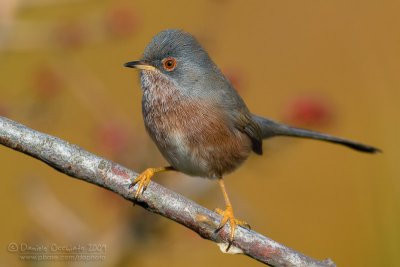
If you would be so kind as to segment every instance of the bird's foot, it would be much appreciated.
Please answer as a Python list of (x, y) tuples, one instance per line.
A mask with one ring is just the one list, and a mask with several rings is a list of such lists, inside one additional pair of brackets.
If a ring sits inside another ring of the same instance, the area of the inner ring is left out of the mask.
[(237, 226), (239, 225), (244, 227), (250, 229), (250, 225), (247, 222), (236, 219), (234, 216), (232, 207), (228, 205), (225, 210), (218, 209), (215, 209), (215, 212), (222, 216), (222, 218), (218, 227), (215, 231), (216, 232), (220, 231), (224, 226), (225, 224), (229, 223), (230, 227), (230, 234), (228, 247), (226, 249), (228, 252), (234, 240), (234, 237)]
[(137, 184), (138, 184), (138, 187), (135, 194), (134, 198), (137, 200), (140, 195), (144, 192), (149, 184), (151, 179), (156, 173), (161, 172), (172, 170), (174, 170), (174, 168), (170, 166), (166, 167), (154, 168), (149, 168), (137, 175), (137, 176), (129, 186), (129, 188), (131, 188)]
[(147, 187), (150, 182), (151, 178), (153, 177), (157, 170), (156, 168), (148, 168), (148, 169), (137, 175), (137, 176), (130, 185), (129, 188), (130, 188), (138, 184), (138, 187), (135, 193), (134, 199), (135, 198), (136, 199), (145, 191)]

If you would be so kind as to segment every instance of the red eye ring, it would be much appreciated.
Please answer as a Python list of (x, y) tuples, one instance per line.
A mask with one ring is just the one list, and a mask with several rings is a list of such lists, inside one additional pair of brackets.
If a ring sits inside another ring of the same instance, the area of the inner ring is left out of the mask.
[(165, 70), (167, 71), (171, 71), (175, 69), (177, 64), (177, 63), (176, 59), (172, 57), (168, 57), (168, 58), (163, 59), (162, 63)]

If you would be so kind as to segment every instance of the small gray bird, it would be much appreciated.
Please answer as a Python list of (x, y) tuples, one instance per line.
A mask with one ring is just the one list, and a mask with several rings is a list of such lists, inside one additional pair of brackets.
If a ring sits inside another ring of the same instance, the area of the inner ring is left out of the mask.
[(147, 131), (170, 166), (159, 168), (149, 168), (136, 177), (131, 186), (138, 184), (135, 197), (138, 198), (146, 188), (152, 176), (156, 173), (169, 170), (174, 170), (193, 176), (203, 177), (218, 180), (225, 199), (226, 210), (215, 210), (223, 217), (216, 231), (218, 231), (226, 224), (230, 224), (230, 236), (228, 250), (234, 239), (234, 235), (237, 225), (248, 227), (247, 223), (235, 219), (230, 201), (227, 194), (222, 177), (238, 168), (248, 157), (252, 151), (261, 156), (263, 139), (275, 136), (290, 136), (316, 139), (341, 144), (359, 151), (370, 153), (376, 153), (379, 149), (352, 141), (303, 129), (295, 128), (252, 114), (231, 84), (193, 36), (180, 30), (166, 30), (157, 34), (147, 46), (141, 60), (128, 62), (124, 66), (141, 70), (140, 76), (143, 93), (142, 104), (142, 110), (145, 126)]

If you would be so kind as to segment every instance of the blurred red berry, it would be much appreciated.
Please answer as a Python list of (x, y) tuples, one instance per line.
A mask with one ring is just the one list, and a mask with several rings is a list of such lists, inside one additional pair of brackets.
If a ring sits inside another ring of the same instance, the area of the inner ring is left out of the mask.
[(6, 116), (8, 115), (8, 111), (6, 107), (2, 104), (0, 102), (0, 116)]
[(83, 45), (83, 44), (87, 38), (87, 33), (84, 29), (82, 25), (76, 22), (68, 22), (68, 23), (60, 25), (56, 30), (55, 34), (55, 38), (58, 44), (59, 43), (62, 47), (66, 48), (71, 49), (77, 48)]
[(39, 66), (34, 72), (33, 76), (32, 87), (34, 91), (39, 97), (48, 99), (53, 97), (57, 95), (61, 91), (63, 86), (63, 82), (61, 78), (53, 68), (46, 66)]
[(230, 82), (234, 88), (238, 91), (242, 91), (242, 86), (243, 76), (240, 70), (230, 67), (224, 69), (223, 72), (225, 76)]
[(330, 104), (327, 100), (321, 97), (317, 96), (301, 96), (295, 98), (288, 103), (284, 109), (284, 120), (288, 123), (292, 125), (303, 127), (318, 127), (325, 126), (332, 122), (333, 116), (333, 109)]
[(128, 146), (129, 139), (129, 135), (127, 130), (124, 126), (117, 122), (113, 121), (108, 121), (99, 127), (96, 132), (96, 140), (99, 146), (108, 156), (112, 157), (117, 155), (123, 153)]
[(120, 6), (114, 8), (110, 10), (106, 16), (106, 29), (113, 35), (119, 37), (123, 37), (130, 36), (137, 28), (137, 18), (133, 9), (129, 7), (124, 6)]

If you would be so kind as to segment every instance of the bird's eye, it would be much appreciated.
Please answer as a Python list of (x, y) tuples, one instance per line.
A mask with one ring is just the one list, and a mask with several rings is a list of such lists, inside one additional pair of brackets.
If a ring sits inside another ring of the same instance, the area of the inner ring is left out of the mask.
[(176, 59), (172, 57), (167, 57), (169, 58), (166, 58), (162, 61), (164, 69), (167, 71), (171, 71), (175, 69), (177, 64)]

